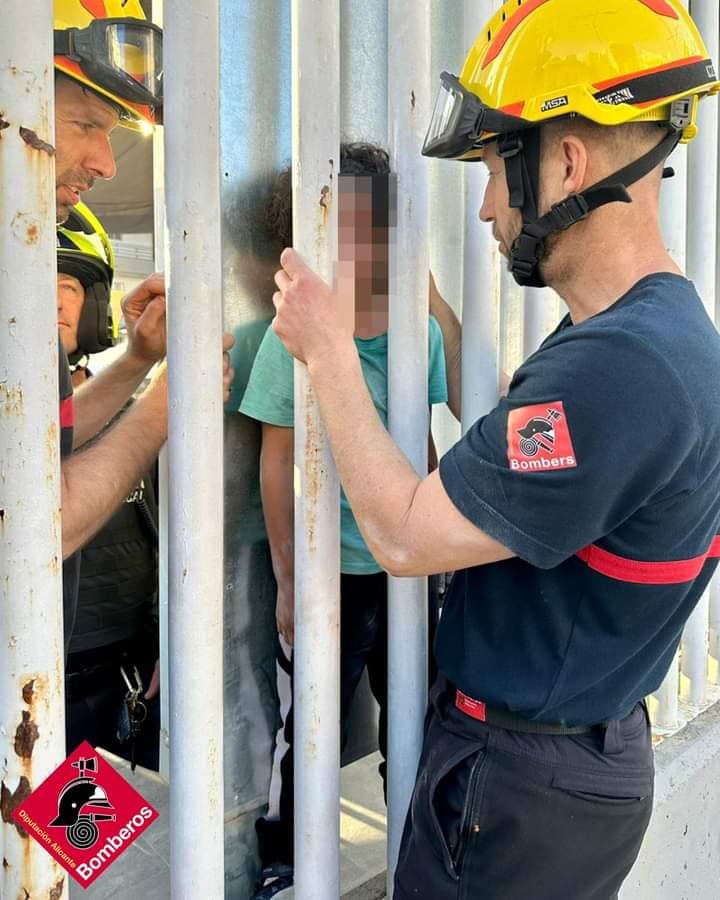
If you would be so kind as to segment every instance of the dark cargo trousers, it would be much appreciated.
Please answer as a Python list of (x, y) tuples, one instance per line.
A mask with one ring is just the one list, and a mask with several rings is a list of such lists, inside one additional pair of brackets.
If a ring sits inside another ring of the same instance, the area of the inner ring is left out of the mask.
[(432, 692), (416, 786), (404, 830), (396, 875), (394, 900), (598, 900), (615, 898), (639, 851), (652, 809), (653, 759), (650, 731), (645, 706), (638, 704), (626, 719), (581, 735), (528, 734), (499, 728), (476, 720), (456, 709), (446, 683), (441, 677)]

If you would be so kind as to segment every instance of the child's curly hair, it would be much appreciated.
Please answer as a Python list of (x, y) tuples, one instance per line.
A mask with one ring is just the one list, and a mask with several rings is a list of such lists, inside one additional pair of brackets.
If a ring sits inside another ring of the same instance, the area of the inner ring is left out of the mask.
[[(291, 169), (288, 165), (274, 179), (266, 207), (266, 220), (270, 233), (282, 247), (291, 247), (293, 242), (292, 225), (292, 184)], [(340, 163), (340, 175), (390, 175), (390, 165), (388, 152), (378, 146), (363, 142), (353, 142), (341, 144)]]

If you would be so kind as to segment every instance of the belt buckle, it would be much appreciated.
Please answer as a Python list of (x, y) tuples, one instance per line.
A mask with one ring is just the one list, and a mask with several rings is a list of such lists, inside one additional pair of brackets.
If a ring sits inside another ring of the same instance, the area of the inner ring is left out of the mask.
[(458, 689), (456, 689), (455, 705), (460, 711), (473, 718), (480, 721), (486, 721), (486, 706), (484, 702), (477, 700), (466, 695)]

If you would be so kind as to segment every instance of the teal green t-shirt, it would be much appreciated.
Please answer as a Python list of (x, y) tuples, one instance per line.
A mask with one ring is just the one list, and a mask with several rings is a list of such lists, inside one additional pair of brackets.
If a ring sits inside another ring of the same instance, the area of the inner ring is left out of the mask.
[[(257, 353), (240, 409), (241, 413), (267, 424), (284, 427), (294, 427), (294, 392), (293, 359), (272, 329), (268, 327)], [(383, 422), (387, 426), (388, 390), (388, 347), (387, 332), (369, 339), (355, 339), (365, 380), (374, 404)], [(349, 574), (371, 574), (382, 571), (364, 542), (343, 490), (341, 496), (341, 572)], [(448, 397), (442, 333), (436, 319), (429, 317), (429, 365), (428, 396), (429, 404), (445, 403)]]

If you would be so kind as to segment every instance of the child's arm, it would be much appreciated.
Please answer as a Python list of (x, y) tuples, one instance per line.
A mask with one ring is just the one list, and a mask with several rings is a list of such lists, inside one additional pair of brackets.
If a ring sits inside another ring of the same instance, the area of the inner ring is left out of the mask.
[(437, 470), (439, 464), (437, 450), (432, 432), (432, 405), (429, 406), (429, 423), (430, 423), (428, 435), (428, 474), (432, 473), (436, 468)]
[(446, 372), (448, 392), (448, 406), (457, 420), (461, 420), (461, 371), (462, 349), (462, 331), (460, 322), (452, 309), (440, 294), (438, 290), (431, 271), (429, 278), (429, 301), (430, 313), (437, 321), (442, 332), (446, 364)]
[(276, 619), (279, 634), (292, 646), (294, 639), (294, 502), (293, 479), (294, 451), (294, 429), (262, 423), (262, 442), (260, 462), (260, 485), (266, 526), (270, 545), (273, 568), (278, 588), (276, 612)]

